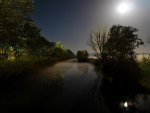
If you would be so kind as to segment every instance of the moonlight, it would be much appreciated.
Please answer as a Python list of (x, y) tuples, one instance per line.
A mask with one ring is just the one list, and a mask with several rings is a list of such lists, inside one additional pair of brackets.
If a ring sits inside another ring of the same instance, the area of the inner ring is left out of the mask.
[(118, 4), (117, 11), (119, 14), (123, 14), (122, 15), (130, 12), (132, 8), (132, 4), (131, 4), (127, 2), (122, 2)]

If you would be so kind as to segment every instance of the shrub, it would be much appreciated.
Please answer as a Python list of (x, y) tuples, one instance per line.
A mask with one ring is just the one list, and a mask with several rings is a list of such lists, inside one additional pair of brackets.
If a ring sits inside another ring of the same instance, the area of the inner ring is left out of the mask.
[(88, 54), (87, 50), (84, 50), (80, 51), (80, 49), (77, 53), (77, 58), (79, 62), (84, 62), (88, 61), (88, 60), (89, 52)]

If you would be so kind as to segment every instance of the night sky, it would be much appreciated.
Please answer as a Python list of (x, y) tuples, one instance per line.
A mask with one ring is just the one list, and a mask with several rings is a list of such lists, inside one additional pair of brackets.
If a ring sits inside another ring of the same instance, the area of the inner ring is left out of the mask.
[[(37, 24), (40, 29), (41, 29), (42, 35), (50, 41), (61, 41), (65, 46), (65, 47), (70, 49), (74, 51), (75, 52), (79, 49), (86, 49), (90, 52), (91, 52), (90, 48), (87, 44), (90, 34), (90, 32), (98, 28), (110, 27), (111, 26), (115, 24), (126, 25), (130, 25), (139, 29), (139, 37), (143, 39), (145, 42), (150, 36), (150, 0), (34, 0), (34, 6), (33, 19)], [(120, 13), (116, 11), (118, 6), (121, 2), (125, 2), (133, 6), (130, 6), (130, 11), (124, 14), (118, 14)], [(148, 51), (147, 46), (147, 44), (136, 51), (139, 52)]]

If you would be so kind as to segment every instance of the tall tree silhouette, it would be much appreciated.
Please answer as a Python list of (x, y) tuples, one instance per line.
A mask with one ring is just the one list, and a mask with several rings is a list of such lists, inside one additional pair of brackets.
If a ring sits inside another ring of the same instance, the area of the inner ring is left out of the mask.
[(110, 57), (116, 59), (120, 60), (127, 59), (134, 59), (134, 55), (135, 51), (134, 50), (141, 45), (145, 44), (144, 43), (139, 37), (138, 39), (138, 35), (135, 33), (139, 30), (130, 26), (113, 25), (110, 30), (109, 38), (105, 46), (106, 49)]
[(108, 31), (107, 29), (103, 30), (99, 30), (91, 33), (90, 38), (88, 42), (88, 43), (91, 47), (94, 52), (94, 53), (98, 60), (99, 58), (99, 60), (103, 59), (105, 53), (104, 49), (105, 45), (109, 38)]

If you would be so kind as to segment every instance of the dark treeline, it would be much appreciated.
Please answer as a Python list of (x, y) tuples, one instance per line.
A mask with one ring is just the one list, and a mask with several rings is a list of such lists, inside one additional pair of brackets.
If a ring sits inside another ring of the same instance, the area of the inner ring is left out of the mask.
[[(31, 18), (32, 13), (33, 9), (33, 1), (31, 0), (0, 0), (0, 70), (1, 74), (0, 75), (1, 80), (10, 76), (15, 75), (23, 75), (23, 74), (27, 75), (31, 74), (31, 72), (40, 70), (44, 66), (52, 65), (53, 64), (60, 61), (72, 58), (74, 58), (74, 55), (72, 51), (68, 49), (64, 48), (64, 46), (59, 42), (49, 42), (45, 37), (41, 36), (40, 30), (35, 23)], [(1, 77), (5, 77), (3, 79)]]
[(98, 60), (96, 65), (101, 68), (101, 69), (105, 76), (106, 75), (113, 78), (114, 79), (121, 83), (126, 82), (125, 80), (130, 81), (139, 81), (137, 80), (141, 79), (141, 74), (142, 72), (139, 66), (138, 61), (136, 58), (135, 49), (144, 44), (144, 42), (138, 37), (137, 33), (138, 29), (134, 28), (131, 26), (125, 26), (117, 25), (113, 25), (110, 29), (106, 29), (102, 31), (96, 31), (92, 33), (90, 38), (89, 40), (89, 44), (93, 50)]
[(88, 61), (89, 53), (88, 54), (87, 50), (81, 50), (83, 51), (79, 50), (77, 52), (77, 58), (79, 62), (87, 62)]
[(39, 61), (48, 60), (52, 59), (52, 62), (54, 59), (59, 60), (63, 60), (68, 59), (74, 57), (73, 53), (69, 49), (65, 49), (61, 44), (60, 42), (54, 43), (56, 42), (50, 42), (43, 37), (41, 36), (40, 29), (39, 29), (31, 18), (31, 16), (33, 9), (33, 1), (31, 0), (1, 0), (0, 3), (0, 62), (5, 63), (3, 62), (17, 61), (15, 62), (24, 61)]

